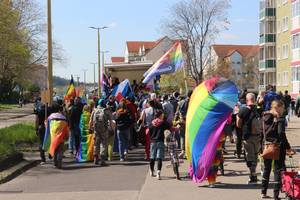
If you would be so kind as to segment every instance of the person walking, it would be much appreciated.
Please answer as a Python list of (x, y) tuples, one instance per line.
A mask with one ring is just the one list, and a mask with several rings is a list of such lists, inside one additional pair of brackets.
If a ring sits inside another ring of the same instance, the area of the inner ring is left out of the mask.
[(165, 130), (169, 130), (170, 124), (165, 120), (163, 111), (161, 110), (157, 110), (155, 114), (155, 118), (152, 122), (151, 121), (152, 125), (150, 129), (150, 138), (151, 142), (150, 147), (150, 174), (153, 178), (154, 174), (154, 169), (155, 161), (157, 161), (157, 172), (156, 176), (159, 181), (161, 178), (162, 161), (164, 158), (164, 134)]
[(109, 125), (112, 126), (112, 115), (109, 109), (107, 108), (103, 99), (99, 99), (98, 105), (96, 109), (92, 112), (89, 125), (90, 129), (94, 131), (95, 136), (94, 149), (94, 164), (98, 165), (99, 163), (99, 152), (100, 154), (101, 164), (102, 166), (106, 164), (105, 162), (105, 158), (107, 154), (107, 149), (108, 133)]
[[(83, 108), (83, 106), (81, 102), (81, 98), (80, 97), (76, 97), (74, 103), (74, 104), (70, 109), (70, 116), (69, 123), (70, 127), (71, 135), (75, 141), (75, 148), (76, 152), (75, 156), (76, 156), (79, 150), (80, 144), (80, 120)], [(70, 140), (71, 142), (71, 151), (72, 149), (73, 143), (71, 138)], [(70, 145), (69, 146), (70, 148)]]
[(128, 152), (128, 148), (129, 142), (128, 140), (130, 132), (131, 118), (130, 112), (128, 110), (126, 106), (126, 102), (125, 101), (121, 101), (121, 103), (120, 103), (116, 113), (116, 118), (117, 132), (119, 152), (120, 157), (120, 161), (123, 162), (126, 158), (127, 160)]
[(152, 100), (150, 100), (149, 103), (149, 107), (143, 110), (141, 116), (140, 120), (142, 124), (143, 127), (145, 127), (145, 152), (146, 156), (145, 159), (148, 160), (149, 160), (150, 156), (150, 127), (152, 126), (152, 122), (155, 116), (155, 110), (154, 105), (155, 107), (155, 102)]
[(166, 119), (166, 120), (169, 124), (173, 124), (172, 123), (174, 116), (174, 109), (172, 104), (170, 103), (168, 95), (164, 95), (163, 98), (163, 103), (162, 105), (163, 109)]
[[(263, 134), (264, 140), (263, 138), (265, 144), (279, 144), (279, 159), (274, 161), (274, 179), (275, 183), (274, 188), (274, 199), (276, 200), (280, 199), (279, 194), (281, 186), (281, 172), (286, 170), (285, 161), (286, 153), (292, 154), (293, 152), (287, 139), (285, 131), (285, 126), (284, 103), (280, 101), (276, 100), (271, 103), (271, 111), (264, 113), (263, 118)], [(269, 198), (267, 195), (267, 191), (269, 184), (269, 180), (272, 167), (273, 159), (264, 159), (264, 164), (262, 184), (261, 197), (264, 198)]]
[(258, 155), (261, 145), (260, 146), (261, 140), (261, 133), (260, 116), (258, 112), (257, 108), (255, 104), (255, 95), (252, 93), (248, 93), (246, 96), (246, 104), (247, 106), (241, 108), (237, 116), (237, 128), (241, 128), (242, 132), (245, 155), (247, 167), (249, 168), (250, 174), (248, 182), (248, 184), (257, 183), (257, 176), (256, 171)]

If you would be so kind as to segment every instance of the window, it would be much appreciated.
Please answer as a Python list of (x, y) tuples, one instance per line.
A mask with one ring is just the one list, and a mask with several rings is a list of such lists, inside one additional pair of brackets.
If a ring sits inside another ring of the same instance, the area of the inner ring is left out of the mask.
[(289, 48), (288, 44), (286, 44), (282, 46), (282, 51), (281, 58), (283, 59), (287, 59), (289, 56), (289, 49), (287, 48)]
[(296, 1), (292, 3), (292, 17), (295, 17), (300, 15), (300, 1)]
[(289, 26), (288, 28), (289, 24), (288, 18), (286, 15), (283, 19), (282, 24), (282, 28), (281, 26), (283, 32), (284, 31), (288, 31)]
[(277, 74), (277, 85), (280, 86), (281, 84), (281, 73), (279, 71)]
[(298, 67), (293, 67), (292, 70), (293, 78), (292, 76), (292, 81), (300, 81), (300, 66), (296, 66)]
[(277, 0), (277, 7), (280, 7), (282, 5), (282, 1), (284, 0)]
[(282, 79), (282, 85), (287, 86), (288, 84), (288, 71), (285, 71), (281, 74), (283, 74)]
[(281, 31), (281, 23), (279, 19), (277, 22), (277, 33), (280, 33)]
[(276, 47), (274, 46), (267, 46), (266, 49), (266, 59), (272, 59), (276, 58), (275, 51), (276, 51)]
[(281, 48), (279, 46), (277, 49), (277, 59), (280, 60), (281, 58)]
[(295, 49), (300, 48), (300, 34), (299, 33), (295, 35), (293, 35), (292, 42), (292, 46), (293, 44), (292, 49)]

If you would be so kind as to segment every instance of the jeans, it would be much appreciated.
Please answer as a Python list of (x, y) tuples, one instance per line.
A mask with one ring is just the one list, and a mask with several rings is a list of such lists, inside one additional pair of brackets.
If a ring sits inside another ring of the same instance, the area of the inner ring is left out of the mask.
[(37, 134), (39, 138), (39, 149), (41, 161), (44, 162), (46, 161), (45, 155), (45, 151), (43, 149), (43, 145), (45, 133), (45, 126), (41, 125), (39, 125), (37, 132)]
[(145, 133), (145, 149), (146, 159), (149, 160), (150, 156), (150, 129), (148, 128), (146, 128)]
[(79, 126), (79, 125), (72, 128), (71, 129), (71, 135), (69, 139), (69, 149), (70, 151), (74, 151), (74, 146), (77, 153), (78, 152), (80, 145), (80, 130)]
[(117, 134), (119, 146), (119, 151), (120, 159), (124, 159), (124, 152), (127, 152), (128, 150), (128, 137), (130, 133), (130, 129), (128, 128), (129, 129), (125, 129), (123, 130), (117, 129)]
[[(281, 152), (279, 159), (274, 161), (274, 182), (275, 180), (274, 189), (274, 197), (278, 197), (281, 186), (281, 172), (285, 170), (285, 152)], [(264, 162), (264, 167), (262, 183), (262, 194), (266, 194), (269, 185), (269, 181), (270, 175), (272, 168), (272, 161), (274, 160), (269, 159), (265, 159)]]

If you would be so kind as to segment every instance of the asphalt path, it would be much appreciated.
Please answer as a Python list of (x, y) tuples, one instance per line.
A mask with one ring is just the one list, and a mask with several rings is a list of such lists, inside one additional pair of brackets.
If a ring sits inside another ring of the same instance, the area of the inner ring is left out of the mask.
[(54, 167), (52, 162), (48, 162), (44, 165), (35, 167), (13, 180), (7, 183), (0, 185), (0, 199), (42, 199), (39, 197), (45, 197), (47, 200), (47, 194), (56, 196), (56, 199), (61, 199), (63, 195), (67, 195), (67, 197), (71, 197), (75, 194), (79, 195), (80, 199), (84, 199), (84, 195), (87, 195), (87, 199), (96, 194), (98, 195), (102, 194), (103, 199), (106, 195), (110, 195), (108, 199), (116, 199), (120, 196), (126, 199), (135, 199), (144, 184), (148, 168), (148, 163), (143, 160), (144, 155), (142, 149), (137, 149), (130, 152), (128, 161), (122, 162), (119, 161), (117, 156), (115, 157), (115, 161), (108, 162), (108, 166), (102, 167), (96, 166), (92, 163), (76, 163), (73, 158), (68, 157), (63, 159), (63, 169), (59, 170)]

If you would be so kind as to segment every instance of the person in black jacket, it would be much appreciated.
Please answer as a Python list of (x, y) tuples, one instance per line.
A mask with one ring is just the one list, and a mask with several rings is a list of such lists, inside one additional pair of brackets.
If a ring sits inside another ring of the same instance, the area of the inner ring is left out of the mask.
[[(78, 153), (80, 145), (80, 118), (82, 113), (83, 107), (82, 102), (81, 104), (81, 99), (80, 97), (76, 97), (74, 103), (75, 104), (71, 107), (70, 112), (69, 124), (71, 133), (71, 137), (73, 137), (75, 141), (75, 148), (76, 152), (75, 156)], [(71, 145), (70, 153), (73, 153), (72, 144)], [(72, 141), (71, 139), (70, 141)]]
[(162, 165), (162, 161), (164, 158), (164, 134), (165, 130), (168, 130), (170, 125), (167, 121), (164, 120), (164, 114), (162, 110), (157, 110), (155, 114), (155, 118), (152, 122), (152, 126), (150, 128), (150, 142), (151, 140), (150, 147), (150, 175), (154, 177), (154, 170), (155, 160), (157, 160), (157, 174), (156, 176), (158, 180), (160, 180), (160, 176)]
[[(276, 200), (280, 199), (279, 197), (279, 193), (281, 186), (281, 172), (286, 169), (285, 165), (285, 161), (286, 153), (292, 154), (293, 152), (287, 139), (285, 131), (285, 118), (284, 111), (285, 111), (283, 102), (278, 100), (274, 100), (271, 105), (271, 111), (264, 113), (263, 120), (264, 125), (263, 130), (264, 139), (263, 140), (265, 144), (279, 144), (280, 148), (279, 160), (274, 160), (274, 179), (275, 183), (274, 190), (274, 199)], [(272, 165), (273, 159), (264, 159), (264, 166), (262, 184), (261, 198), (270, 198), (267, 196), (267, 192)]]
[(128, 152), (128, 140), (130, 132), (130, 126), (132, 121), (130, 113), (124, 101), (122, 101), (119, 105), (118, 109), (116, 113), (116, 117), (117, 133), (118, 141), (119, 145), (119, 149), (120, 161), (123, 162), (126, 158), (127, 160)]

